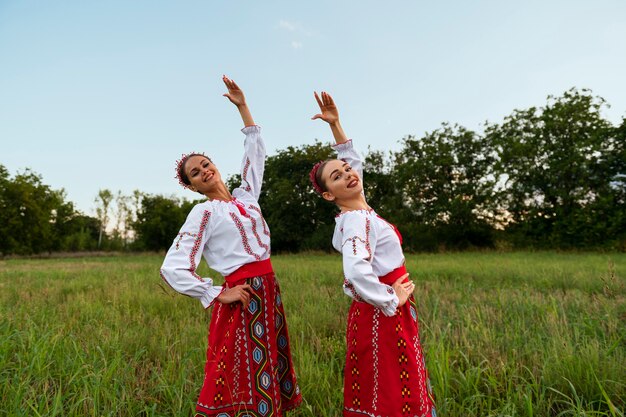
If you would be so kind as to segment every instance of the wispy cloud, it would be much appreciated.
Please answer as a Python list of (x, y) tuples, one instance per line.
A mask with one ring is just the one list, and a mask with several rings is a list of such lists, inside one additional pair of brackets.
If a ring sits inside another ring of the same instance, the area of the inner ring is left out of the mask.
[(281, 19), (278, 23), (278, 28), (286, 32), (290, 33), (289, 37), (291, 38), (290, 44), (293, 49), (297, 50), (303, 48), (303, 43), (300, 38), (307, 37), (312, 37), (313, 33), (305, 29), (299, 22), (293, 21), (286, 19)]
[(279, 22), (279, 27), (281, 28), (292, 32), (296, 30), (296, 24), (286, 20), (282, 20), (282, 18)]

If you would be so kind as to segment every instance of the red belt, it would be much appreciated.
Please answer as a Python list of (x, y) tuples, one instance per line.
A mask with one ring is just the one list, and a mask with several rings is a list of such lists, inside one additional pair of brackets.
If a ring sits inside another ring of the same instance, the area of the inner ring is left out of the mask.
[(243, 265), (229, 275), (225, 276), (225, 281), (232, 285), (243, 279), (253, 277), (262, 276), (273, 272), (273, 268), (269, 258), (268, 259), (260, 261), (253, 262)]
[[(405, 265), (402, 265), (389, 273), (383, 276), (379, 277), (380, 282), (385, 283), (383, 284), (391, 285), (399, 278), (406, 274), (407, 272)], [(406, 279), (402, 282), (407, 282), (409, 278), (404, 278)]]

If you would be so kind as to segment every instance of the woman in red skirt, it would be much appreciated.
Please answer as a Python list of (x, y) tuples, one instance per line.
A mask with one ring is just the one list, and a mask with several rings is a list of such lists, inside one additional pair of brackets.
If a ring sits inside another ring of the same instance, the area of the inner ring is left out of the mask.
[[(286, 411), (299, 405), (302, 400), (293, 367), (286, 321), (279, 288), (270, 261), (270, 233), (258, 203), (264, 170), (265, 150), (259, 127), (255, 125), (241, 89), (231, 80), (224, 76), (223, 80), (228, 90), (226, 97), (237, 106), (245, 126), (242, 131), (245, 135), (244, 155), (241, 167), (242, 184), (231, 193), (226, 187), (217, 168), (211, 160), (202, 154), (183, 155), (176, 168), (177, 176), (182, 186), (206, 196), (207, 200), (195, 206), (191, 211), (166, 256), (161, 269), (161, 278), (178, 292), (199, 299), (206, 310), (215, 304), (210, 322), (204, 383), (196, 406), (196, 416), (219, 417), (281, 417)], [(199, 276), (195, 271), (203, 256), (210, 267), (225, 277), (224, 286), (213, 285), (212, 279)]]
[(418, 334), (417, 308), (413, 295), (414, 285), (408, 278), (401, 245), (402, 238), (397, 228), (379, 216), (367, 203), (363, 194), (362, 175), (363, 166), (361, 158), (347, 138), (340, 124), (337, 109), (330, 95), (322, 91), (321, 98), (315, 92), (315, 97), (322, 111), (312, 119), (322, 119), (329, 124), (336, 142), (335, 148), (339, 159), (322, 161), (315, 165), (310, 174), (311, 181), (316, 191), (325, 199), (336, 204), (340, 210), (337, 218), (332, 244), (343, 255), (344, 292), (353, 299), (349, 312), (347, 331), (347, 352), (344, 373), (344, 404), (343, 415), (349, 417), (432, 417), (436, 415), (430, 385)]

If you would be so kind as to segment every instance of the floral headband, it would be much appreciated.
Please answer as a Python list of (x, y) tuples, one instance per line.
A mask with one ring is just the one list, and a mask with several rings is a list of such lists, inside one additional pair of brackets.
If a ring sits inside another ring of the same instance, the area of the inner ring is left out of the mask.
[(315, 191), (320, 195), (324, 192), (322, 188), (318, 183), (316, 177), (318, 171), (321, 166), (325, 161), (321, 160), (314, 165), (309, 174), (309, 178)]
[(212, 162), (208, 156), (203, 153), (196, 152), (192, 152), (188, 154), (182, 154), (181, 159), (176, 161), (176, 169), (175, 167), (176, 174), (175, 178), (178, 180), (179, 184), (185, 188), (190, 188), (190, 185), (186, 184), (183, 180), (183, 174), (182, 169), (187, 159), (193, 156), (202, 156), (206, 158), (211, 162)]

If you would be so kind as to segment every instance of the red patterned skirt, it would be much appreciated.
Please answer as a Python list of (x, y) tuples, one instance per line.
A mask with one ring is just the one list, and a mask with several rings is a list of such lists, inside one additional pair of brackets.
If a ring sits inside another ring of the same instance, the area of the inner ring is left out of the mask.
[(268, 260), (246, 265), (226, 278), (226, 288), (248, 283), (254, 291), (247, 309), (240, 303), (224, 304), (217, 302), (213, 311), (209, 329), (207, 358), (204, 383), (196, 407), (196, 417), (282, 417), (286, 411), (298, 406), (302, 400), (292, 362), (286, 321), (279, 288), (270, 264)]
[[(344, 417), (436, 417), (431, 388), (419, 338), (417, 312), (415, 300), (412, 296), (392, 317), (387, 317), (377, 308), (364, 302), (353, 301), (349, 311), (347, 333), (347, 346), (346, 365), (344, 371)], [(390, 284), (406, 272), (403, 266), (384, 277), (379, 278), (383, 282)]]

